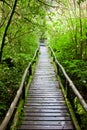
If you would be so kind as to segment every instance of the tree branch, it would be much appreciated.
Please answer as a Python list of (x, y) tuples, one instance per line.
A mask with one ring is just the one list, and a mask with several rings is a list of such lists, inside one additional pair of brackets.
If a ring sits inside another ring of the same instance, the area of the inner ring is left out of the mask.
[(56, 8), (60, 6), (58, 6), (50, 5), (40, 0), (37, 1), (49, 7)]
[(1, 47), (0, 52), (0, 62), (1, 62), (3, 50), (5, 42), (5, 38), (7, 34), (8, 29), (10, 25), (12, 18), (14, 14), (15, 8), (16, 8), (17, 0), (15, 0), (14, 3), (12, 11), (9, 19), (7, 24), (3, 35)]

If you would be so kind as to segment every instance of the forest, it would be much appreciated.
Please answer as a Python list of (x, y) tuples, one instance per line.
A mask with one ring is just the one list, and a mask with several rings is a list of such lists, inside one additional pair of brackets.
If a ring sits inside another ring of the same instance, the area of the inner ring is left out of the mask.
[[(32, 59), (35, 51), (39, 44), (41, 38), (42, 39), (46, 39), (46, 46), (50, 45), (53, 49), (58, 60), (63, 66), (65, 69), (67, 73), (74, 83), (81, 94), (84, 98), (87, 103), (87, 0), (18, 0), (20, 1), (14, 0), (0, 0), (0, 123), (1, 123), (11, 103), (12, 102), (17, 91), (24, 71), (28, 64)], [(82, 130), (86, 130), (87, 128), (87, 114), (80, 105), (77, 99), (75, 97), (74, 99), (74, 103), (76, 106), (75, 112), (78, 116), (80, 126)]]

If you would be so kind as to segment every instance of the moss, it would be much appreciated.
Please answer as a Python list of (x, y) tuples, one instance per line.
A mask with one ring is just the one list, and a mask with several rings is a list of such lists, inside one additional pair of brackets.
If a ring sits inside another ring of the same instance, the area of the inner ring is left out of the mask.
[(58, 75), (58, 80), (61, 88), (62, 90), (62, 92), (64, 96), (66, 103), (68, 108), (73, 122), (76, 129), (77, 130), (81, 130), (77, 119), (74, 112), (72, 107), (69, 101), (66, 96), (66, 93), (62, 84), (61, 81), (60, 77)]
[[(17, 129), (22, 122), (23, 121), (24, 107), (24, 102), (26, 101), (22, 100), (18, 103), (20, 104), (18, 105), (16, 113), (14, 118), (12, 122), (12, 124), (10, 128), (10, 130), (17, 130)], [(27, 83), (26, 90), (25, 94), (26, 93), (25, 95), (26, 97), (25, 98), (27, 98), (28, 93), (30, 91), (28, 91), (33, 78), (35, 70), (35, 68), (38, 60), (36, 58), (36, 62), (34, 65), (33, 63), (32, 70), (32, 74), (29, 78), (28, 85)], [(25, 99), (25, 100), (26, 100), (27, 99)]]
[(12, 126), (11, 124), (10, 130), (17, 130), (17, 128), (19, 125), (19, 119), (21, 124), (23, 112), (24, 100), (21, 100), (19, 103), (17, 110), (17, 111), (14, 118), (12, 122)]

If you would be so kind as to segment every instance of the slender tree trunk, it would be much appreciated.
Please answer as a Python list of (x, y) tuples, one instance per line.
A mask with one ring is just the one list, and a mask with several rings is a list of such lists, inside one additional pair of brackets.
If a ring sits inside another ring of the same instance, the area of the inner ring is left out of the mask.
[[(87, 59), (87, 22), (86, 24), (86, 38), (85, 43), (86, 41), (85, 52), (85, 59)], [(87, 2), (86, 4), (86, 15), (87, 13)]]
[(77, 54), (78, 50), (78, 46), (77, 35), (77, 26), (76, 24), (75, 35), (74, 35), (76, 47), (75, 46), (75, 51), (76, 55), (75, 53), (77, 59), (78, 57), (78, 52)]
[(75, 21), (75, 25), (74, 23), (75, 29), (74, 35), (75, 43), (75, 55), (78, 60), (78, 46), (77, 33), (77, 27), (78, 29), (77, 22), (77, 8), (76, 4), (77, 4), (76, 0), (73, 0), (74, 10), (74, 15), (76, 20)]
[(82, 25), (81, 12), (81, 4), (79, 4), (79, 16), (80, 28), (80, 38), (81, 36), (80, 41), (80, 57), (82, 60), (83, 47), (82, 34)]
[(6, 26), (3, 36), (0, 50), (0, 61), (1, 63), (3, 51), (5, 43), (5, 40), (7, 33), (9, 27), (13, 16), (14, 14), (17, 2), (17, 0), (15, 0), (14, 3), (11, 14)]

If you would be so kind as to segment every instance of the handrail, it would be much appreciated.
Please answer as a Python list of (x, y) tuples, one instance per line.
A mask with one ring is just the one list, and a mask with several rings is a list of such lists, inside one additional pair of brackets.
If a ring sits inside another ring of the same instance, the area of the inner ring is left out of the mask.
[(10, 106), (10, 107), (2, 123), (0, 127), (0, 130), (5, 130), (11, 118), (17, 104), (19, 100), (22, 93), (25, 81), (27, 75), (30, 68), (37, 56), (39, 49), (39, 47), (38, 47), (35, 52), (34, 56), (31, 62), (30, 62), (25, 70), (23, 75), (22, 78), (20, 85), (20, 86), (14, 99)]
[(63, 74), (68, 82), (70, 87), (71, 87), (74, 93), (79, 100), (82, 106), (87, 113), (87, 104), (77, 89), (72, 81), (67, 74), (64, 68), (63, 67), (58, 61), (52, 48), (49, 46), (49, 47), (54, 58), (56, 63), (61, 69), (63, 73)]

